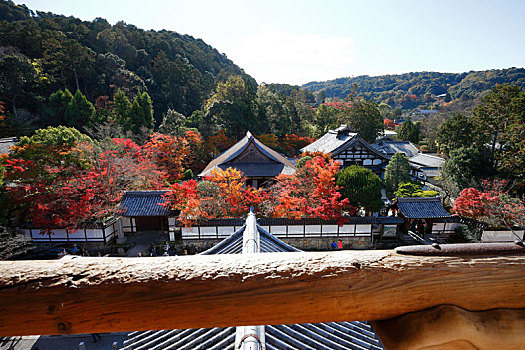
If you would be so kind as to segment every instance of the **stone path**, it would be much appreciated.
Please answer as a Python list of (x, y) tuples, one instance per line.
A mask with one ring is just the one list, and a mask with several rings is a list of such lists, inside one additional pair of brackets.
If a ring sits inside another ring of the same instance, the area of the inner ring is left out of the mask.
[(145, 256), (149, 256), (150, 252), (149, 251), (151, 244), (155, 242), (165, 242), (168, 238), (168, 234), (159, 232), (140, 232), (134, 234), (134, 237), (129, 237), (127, 242), (134, 242), (135, 246), (129, 249), (126, 254), (129, 257), (137, 257), (138, 253), (142, 253), (144, 257)]

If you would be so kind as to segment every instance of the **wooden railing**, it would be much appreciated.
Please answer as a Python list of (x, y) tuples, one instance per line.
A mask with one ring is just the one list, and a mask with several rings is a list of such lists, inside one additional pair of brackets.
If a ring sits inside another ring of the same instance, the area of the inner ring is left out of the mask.
[[(445, 315), (481, 315), (480, 311), (504, 313), (507, 331), (521, 326), (521, 333), (509, 338), (510, 344), (524, 344), (525, 296), (525, 255), (521, 250), (505, 255), (494, 253), (480, 255), (442, 256), (409, 256), (390, 251), (341, 251), (314, 253), (279, 253), (141, 258), (74, 258), (51, 261), (0, 261), (0, 336), (104, 332), (182, 328), (217, 327), (262, 324), (283, 324), (361, 320), (380, 321), (374, 323), (384, 344), (396, 349), (396, 344), (405, 344), (403, 349), (418, 348), (427, 338), (419, 337), (419, 345), (412, 347), (403, 342), (413, 326), (424, 330), (426, 322), (432, 325), (432, 333), (441, 326), (435, 310), (445, 310)], [(476, 327), (470, 327), (461, 334), (461, 327), (456, 326), (457, 330), (442, 338), (449, 341), (476, 336)], [(450, 327), (452, 321), (468, 324), (476, 317), (442, 317)], [(491, 314), (492, 321), (504, 316)], [(434, 318), (427, 318), (429, 312), (434, 314)], [(388, 332), (401, 327), (402, 331)]]

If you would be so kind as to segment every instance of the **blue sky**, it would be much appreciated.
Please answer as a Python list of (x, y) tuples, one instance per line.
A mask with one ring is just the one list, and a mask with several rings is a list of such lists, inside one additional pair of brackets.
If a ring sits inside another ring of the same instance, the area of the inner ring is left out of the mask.
[(420, 71), (461, 72), (465, 71), (525, 66), (525, 1), (515, 0), (440, 1), (406, 0), (376, 1), (372, 0), (350, 1), (339, 0), (309, 1), (281, 0), (251, 1), (232, 0), (208, 1), (151, 0), (147, 1), (86, 0), (15, 0), (16, 3), (25, 3), (29, 8), (78, 17), (85, 20), (103, 17), (113, 24), (121, 20), (144, 29), (166, 29), (200, 38), (225, 54), (259, 82), (301, 84), (315, 80), (319, 81), (348, 76), (374, 75)]

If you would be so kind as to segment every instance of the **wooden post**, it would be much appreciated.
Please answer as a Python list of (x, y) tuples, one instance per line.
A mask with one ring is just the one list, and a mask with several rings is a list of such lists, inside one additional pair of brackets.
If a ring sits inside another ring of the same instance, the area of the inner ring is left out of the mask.
[(0, 336), (40, 334), (89, 333), (182, 328), (221, 327), (244, 325), (283, 324), (362, 320), (383, 320), (441, 305), (453, 305), (466, 310), (481, 311), (503, 308), (525, 309), (525, 255), (517, 252), (504, 256), (492, 254), (473, 256), (404, 256), (391, 251), (307, 252), (141, 258), (100, 258), (80, 257), (50, 261), (0, 261)]

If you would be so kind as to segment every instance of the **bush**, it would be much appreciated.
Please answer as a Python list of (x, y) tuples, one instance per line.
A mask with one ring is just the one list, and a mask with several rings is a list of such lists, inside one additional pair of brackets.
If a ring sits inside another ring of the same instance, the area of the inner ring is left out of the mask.
[(472, 243), (481, 242), (482, 231), (483, 230), (473, 225), (460, 225), (454, 229), (454, 234), (449, 237), (448, 243)]

